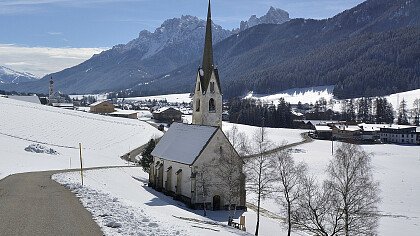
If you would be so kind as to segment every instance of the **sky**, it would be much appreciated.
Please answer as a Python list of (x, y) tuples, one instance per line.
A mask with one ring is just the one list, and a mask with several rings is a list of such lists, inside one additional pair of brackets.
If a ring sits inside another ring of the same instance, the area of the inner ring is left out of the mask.
[[(94, 54), (118, 44), (124, 44), (137, 37), (139, 32), (145, 29), (151, 31), (160, 26), (164, 20), (185, 15), (193, 15), (204, 19), (206, 15), (207, 0), (0, 0), (0, 65), (5, 65), (13, 69), (22, 70), (33, 73), (39, 76), (51, 72), (59, 67), (66, 67), (77, 64), (89, 58)], [(270, 6), (283, 9), (290, 13), (291, 18), (310, 18), (321, 19), (331, 17), (364, 1), (362, 0), (212, 0), (213, 21), (227, 29), (238, 28), (241, 20), (247, 20), (252, 15), (262, 16), (267, 12)], [(55, 67), (50, 62), (34, 71), (33, 67), (38, 65), (18, 59), (19, 54), (22, 59), (31, 57), (34, 61), (42, 50), (41, 49), (64, 53), (67, 49), (73, 58), (64, 58), (69, 56), (64, 54), (60, 60), (56, 54), (56, 62), (67, 62)], [(14, 50), (18, 55), (7, 57), (7, 53)], [(74, 53), (83, 48), (83, 53)], [(92, 53), (87, 53), (90, 49)]]

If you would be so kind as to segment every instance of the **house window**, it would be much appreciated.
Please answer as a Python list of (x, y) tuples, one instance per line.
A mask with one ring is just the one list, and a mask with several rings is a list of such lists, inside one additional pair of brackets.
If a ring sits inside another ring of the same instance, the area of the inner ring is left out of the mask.
[(200, 99), (197, 99), (196, 104), (196, 111), (199, 112), (200, 110)]
[(215, 86), (214, 82), (211, 82), (210, 85), (210, 92), (213, 93), (215, 92)]
[(214, 99), (212, 97), (209, 102), (209, 111), (211, 112), (216, 110), (215, 103)]

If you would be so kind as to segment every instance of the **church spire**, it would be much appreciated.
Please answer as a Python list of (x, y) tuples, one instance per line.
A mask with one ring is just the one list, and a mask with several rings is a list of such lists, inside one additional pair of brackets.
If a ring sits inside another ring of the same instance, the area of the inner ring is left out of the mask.
[(202, 67), (204, 74), (204, 80), (205, 84), (208, 84), (208, 80), (209, 81), (214, 68), (213, 55), (212, 34), (212, 30), (211, 9), (211, 4), (210, 0), (209, 0), (208, 11), (206, 28), (205, 43), (204, 50)]

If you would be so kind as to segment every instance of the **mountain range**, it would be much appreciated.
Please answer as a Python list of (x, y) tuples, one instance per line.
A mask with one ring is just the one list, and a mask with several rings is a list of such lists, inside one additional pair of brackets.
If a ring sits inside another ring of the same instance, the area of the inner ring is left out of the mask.
[[(153, 32), (145, 30), (141, 31), (138, 37), (126, 44), (116, 45), (112, 49), (105, 51), (74, 67), (49, 75), (34, 83), (16, 86), (7, 86), (3, 88), (9, 90), (32, 92), (45, 92), (48, 87), (49, 77), (53, 77), (57, 89), (65, 93), (90, 93), (125, 89), (136, 85), (149, 83), (161, 74), (168, 73), (201, 57), (203, 49), (206, 21), (190, 15), (167, 20)], [(261, 24), (274, 22), (279, 24), (290, 20), (288, 13), (280, 9), (270, 8), (267, 14), (259, 18), (252, 16), (250, 20), (241, 23), (247, 25)], [(213, 42), (217, 44), (237, 32), (241, 32), (240, 28), (233, 30), (227, 30), (213, 23)], [(198, 62), (194, 67), (199, 66)], [(248, 26), (240, 26), (243, 28)]]
[(32, 74), (24, 72), (19, 72), (3, 66), (0, 66), (0, 84), (17, 84), (36, 81), (40, 78), (38, 78)]
[[(345, 98), (365, 96), (378, 96), (420, 88), (420, 18), (420, 1), (412, 0), (368, 0), (329, 19), (318, 20), (306, 19), (296, 19), (288, 20), (288, 14), (279, 9), (270, 9), (266, 16), (259, 18), (254, 16), (242, 23), (240, 28), (232, 31), (225, 30), (214, 24), (214, 43), (215, 63), (218, 67), (225, 97), (239, 96), (251, 91), (261, 94), (269, 94), (292, 88), (335, 85), (334, 95), (339, 98)], [(125, 45), (119, 45), (75, 67), (53, 74), (60, 90), (69, 93), (82, 93), (120, 90), (125, 94), (137, 96), (170, 93), (191, 92), (200, 62), (204, 40), (204, 21), (189, 15), (178, 19), (168, 20), (154, 32), (142, 31), (137, 39)], [(48, 80), (45, 78), (40, 81), (12, 87), (27, 91), (46, 90)], [(280, 19), (287, 16), (284, 21), (276, 22), (272, 19)]]

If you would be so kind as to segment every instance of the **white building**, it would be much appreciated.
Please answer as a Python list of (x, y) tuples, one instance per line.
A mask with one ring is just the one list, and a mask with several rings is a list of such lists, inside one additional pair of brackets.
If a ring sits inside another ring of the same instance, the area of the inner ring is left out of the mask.
[(380, 128), (380, 136), (381, 142), (386, 143), (408, 144), (417, 144), (417, 137), (418, 133), (416, 131), (417, 127), (413, 126), (394, 125), (390, 125), (390, 126), (382, 128)]
[[(212, 34), (212, 27), (210, 4), (209, 5), (206, 30), (206, 36), (202, 67), (198, 71), (193, 99), (193, 109), (192, 125), (178, 123), (174, 123), (159, 142), (152, 153), (154, 161), (150, 171), (149, 180), (151, 186), (158, 190), (166, 193), (194, 208), (200, 208), (204, 206), (208, 209), (219, 210), (234, 205), (238, 208), (245, 208), (246, 199), (245, 188), (245, 177), (242, 170), (243, 166), (243, 161), (222, 131), (222, 98), (221, 87), (218, 72), (213, 63)], [(224, 178), (222, 174), (230, 174), (229, 178)], [(233, 183), (237, 183), (232, 186), (226, 186)]]

